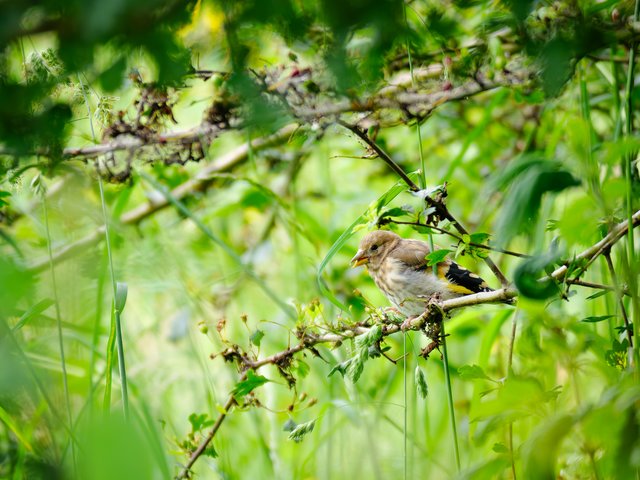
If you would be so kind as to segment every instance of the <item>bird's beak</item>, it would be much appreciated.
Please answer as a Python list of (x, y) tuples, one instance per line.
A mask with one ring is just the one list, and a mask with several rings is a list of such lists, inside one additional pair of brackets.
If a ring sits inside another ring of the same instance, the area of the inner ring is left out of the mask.
[(352, 268), (354, 268), (368, 263), (369, 259), (362, 250), (358, 250), (358, 251), (355, 256), (351, 259)]

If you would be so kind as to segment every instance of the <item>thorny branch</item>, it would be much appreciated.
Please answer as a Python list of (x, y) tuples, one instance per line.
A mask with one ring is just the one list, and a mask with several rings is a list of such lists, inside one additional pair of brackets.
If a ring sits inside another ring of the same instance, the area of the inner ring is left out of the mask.
[[(249, 143), (242, 145), (209, 163), (193, 178), (186, 181), (172, 190), (171, 195), (179, 200), (198, 192), (207, 190), (213, 180), (213, 175), (229, 171), (247, 160), (250, 151), (257, 151), (287, 141), (298, 127), (293, 124), (285, 127), (273, 134), (255, 139)], [(126, 212), (120, 217), (119, 222), (124, 225), (136, 225), (144, 219), (169, 205), (168, 200), (163, 196), (149, 198), (148, 202)], [(73, 256), (84, 249), (100, 241), (104, 236), (104, 227), (101, 226), (91, 233), (77, 241), (60, 248), (53, 253), (53, 262), (57, 263)], [(31, 265), (28, 269), (33, 272), (38, 272), (48, 267), (48, 259), (42, 259)]]
[[(390, 322), (381, 323), (381, 335), (382, 339), (406, 329), (426, 332), (433, 341), (421, 353), (426, 357), (438, 344), (438, 324), (445, 319), (447, 312), (469, 306), (507, 301), (518, 296), (517, 290), (511, 286), (498, 290), (474, 294), (440, 302), (429, 302), (423, 314), (402, 324)], [(260, 359), (252, 359), (236, 350), (225, 352), (237, 362), (241, 373), (240, 381), (245, 379), (247, 370), (257, 370), (266, 365), (277, 365), (289, 364), (295, 355), (306, 350), (316, 353), (315, 345), (330, 344), (338, 345), (345, 341), (368, 333), (373, 325), (366, 323), (360, 323), (352, 325), (346, 325), (329, 333), (317, 334), (304, 329), (298, 329), (296, 333), (299, 343), (273, 355)], [(191, 454), (189, 460), (177, 476), (176, 479), (184, 479), (189, 477), (191, 469), (213, 439), (235, 403), (233, 395), (229, 395), (224, 407), (224, 412), (218, 417), (217, 421), (198, 446)], [(599, 256), (605, 254), (629, 229), (628, 221), (624, 221), (616, 225), (606, 237), (581, 253), (576, 257), (592, 262)], [(540, 280), (552, 279), (562, 282), (569, 271), (565, 265), (557, 269), (550, 275)], [(632, 216), (632, 229), (640, 224), (640, 210)]]

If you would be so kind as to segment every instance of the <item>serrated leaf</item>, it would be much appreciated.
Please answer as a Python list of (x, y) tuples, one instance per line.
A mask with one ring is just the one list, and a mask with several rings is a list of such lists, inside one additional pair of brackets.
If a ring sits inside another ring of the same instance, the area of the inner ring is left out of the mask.
[(445, 260), (447, 256), (451, 251), (447, 249), (440, 249), (432, 252), (428, 254), (425, 258), (428, 266), (433, 266), (438, 264)]
[(192, 428), (192, 432), (197, 432), (205, 428), (214, 424), (214, 420), (208, 419), (208, 415), (206, 413), (200, 414), (192, 413), (188, 418)]
[(604, 315), (600, 316), (590, 316), (585, 318), (581, 320), (581, 322), (590, 323), (596, 323), (612, 318), (616, 317), (616, 315)]
[(461, 378), (465, 380), (484, 379), (491, 380), (484, 372), (480, 366), (476, 365), (466, 365), (458, 368), (458, 373)]
[(202, 454), (209, 457), (214, 458), (218, 457), (218, 454), (214, 447), (212, 443), (209, 443), (209, 444), (205, 449)]
[(265, 377), (260, 375), (256, 375), (253, 370), (248, 370), (246, 379), (240, 382), (235, 385), (232, 391), (232, 395), (238, 400), (242, 398), (251, 392), (256, 388), (271, 381)]
[(346, 371), (346, 375), (355, 385), (360, 377), (364, 369), (364, 363), (368, 355), (368, 350), (364, 350), (359, 354), (354, 357), (347, 367)]
[(363, 348), (371, 346), (375, 344), (382, 336), (382, 329), (381, 325), (374, 325), (365, 333), (356, 337), (356, 346), (359, 348)]

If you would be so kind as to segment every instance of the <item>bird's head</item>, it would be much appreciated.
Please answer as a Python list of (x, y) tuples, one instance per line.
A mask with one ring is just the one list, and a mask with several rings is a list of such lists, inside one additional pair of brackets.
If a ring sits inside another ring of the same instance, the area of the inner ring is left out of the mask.
[(388, 251), (396, 246), (401, 239), (398, 235), (389, 231), (378, 230), (369, 233), (364, 237), (360, 243), (358, 251), (351, 261), (353, 267), (368, 264), (371, 269), (375, 270), (379, 268)]

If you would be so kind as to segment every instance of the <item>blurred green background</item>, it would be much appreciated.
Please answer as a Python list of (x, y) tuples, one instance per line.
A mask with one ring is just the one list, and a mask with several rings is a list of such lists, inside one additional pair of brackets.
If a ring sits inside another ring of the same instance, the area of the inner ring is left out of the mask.
[[(357, 383), (330, 371), (359, 352), (353, 339), (304, 351), (282, 372), (271, 364), (257, 372), (269, 380), (238, 401), (193, 469), (194, 478), (246, 479), (433, 478), (636, 478), (640, 467), (638, 345), (638, 235), (626, 235), (587, 266), (573, 259), (638, 210), (637, 119), (635, 2), (591, 1), (270, 0), (266, 1), (18, 1), (0, 4), (0, 401), (0, 478), (171, 478), (177, 475), (220, 415), (241, 374), (220, 352), (233, 348), (259, 360), (298, 344), (296, 329), (321, 334), (366, 321), (388, 303), (363, 270), (348, 268), (360, 238), (384, 217), (411, 223), (427, 217), (424, 203), (340, 121), (358, 125), (402, 167), (427, 189), (446, 183), (450, 213), (492, 246), (533, 256), (530, 260), (492, 251), (491, 256), (520, 291), (516, 308), (496, 303), (456, 310), (446, 327), (452, 387), (447, 389), (441, 355), (418, 356), (428, 341), (420, 331), (386, 337), (387, 357), (369, 358)], [(497, 289), (501, 285), (482, 260), (483, 251), (436, 232), (432, 241)], [(573, 278), (611, 288), (589, 288), (565, 282), (540, 284), (536, 279), (564, 263)], [(447, 394), (452, 393), (461, 463), (457, 467)], [(423, 227), (387, 224), (403, 236), (428, 240)], [(126, 379), (117, 356), (116, 316), (121, 324)], [(315, 421), (313, 430), (290, 440), (293, 427)], [(414, 95), (432, 95), (425, 104), (405, 99)], [(399, 194), (388, 203), (385, 193), (397, 185)], [(419, 378), (425, 378), (429, 395), (422, 397)], [(98, 144), (108, 146), (97, 155), (86, 149)], [(114, 282), (122, 283), (114, 310)]]

